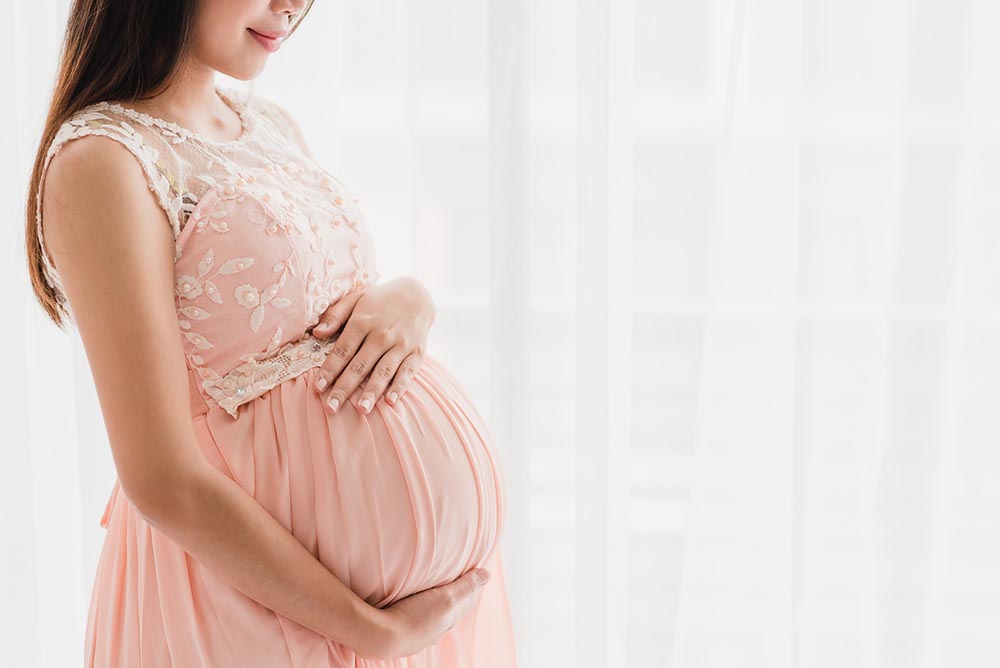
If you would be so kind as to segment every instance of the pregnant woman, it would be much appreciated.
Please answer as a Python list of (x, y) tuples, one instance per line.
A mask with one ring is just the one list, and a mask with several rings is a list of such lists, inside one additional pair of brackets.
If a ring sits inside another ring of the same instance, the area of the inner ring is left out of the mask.
[(499, 546), (505, 514), (504, 478), (489, 430), (462, 387), (423, 347), (435, 308), (422, 284), (408, 276), (379, 285), (372, 234), (354, 196), (313, 158), (294, 119), (277, 102), (216, 86), (215, 72), (252, 80), (309, 9), (304, 0), (76, 0), (72, 5), (59, 75), (30, 187), (27, 238), (30, 271), (40, 303), (60, 327), (72, 320), (80, 334), (95, 382), (118, 476), (100, 524), (107, 530), (94, 581), (85, 636), (86, 667), (250, 668), (376, 666), (415, 668), (509, 668), (514, 666), (514, 642)]

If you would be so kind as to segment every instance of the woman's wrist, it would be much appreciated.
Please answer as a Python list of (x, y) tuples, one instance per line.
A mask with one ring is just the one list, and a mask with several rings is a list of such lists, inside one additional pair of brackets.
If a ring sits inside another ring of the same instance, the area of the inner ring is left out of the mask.
[(359, 597), (355, 615), (355, 637), (344, 643), (361, 656), (368, 658), (381, 658), (389, 652), (392, 644), (392, 631), (390, 625), (390, 615), (384, 611), (369, 604)]

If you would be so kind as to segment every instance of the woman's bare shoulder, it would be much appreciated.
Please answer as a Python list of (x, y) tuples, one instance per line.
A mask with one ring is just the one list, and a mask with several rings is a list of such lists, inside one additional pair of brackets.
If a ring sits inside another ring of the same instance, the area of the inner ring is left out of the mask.
[(156, 501), (163, 491), (158, 482), (165, 464), (191, 470), (199, 462), (197, 453), (187, 439), (189, 427), (188, 383), (174, 300), (174, 240), (164, 212), (149, 191), (142, 170), (125, 149), (103, 136), (88, 136), (67, 144), (50, 163), (49, 179), (44, 192), (45, 238), (52, 251), (92, 371), (119, 478), (126, 493), (139, 507)]
[[(62, 243), (85, 235), (89, 238), (111, 234), (143, 234), (146, 227), (156, 232), (155, 237), (162, 237), (162, 230), (170, 231), (166, 215), (151, 192), (147, 177), (139, 163), (121, 143), (103, 135), (86, 135), (67, 142), (51, 159), (46, 171), (42, 200), (42, 218), (44, 222), (46, 244), (56, 256)], [(144, 219), (156, 223), (142, 225)]]

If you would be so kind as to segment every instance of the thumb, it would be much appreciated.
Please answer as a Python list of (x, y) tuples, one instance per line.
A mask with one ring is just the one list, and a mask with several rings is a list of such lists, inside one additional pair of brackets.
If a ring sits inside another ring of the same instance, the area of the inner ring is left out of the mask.
[(480, 590), (489, 579), (489, 573), (483, 569), (474, 569), (464, 574), (447, 586), (452, 587), (459, 601), (468, 601), (478, 594)]
[(363, 290), (359, 290), (345, 295), (339, 299), (324, 312), (319, 323), (313, 328), (313, 332), (318, 335), (326, 335), (331, 334), (342, 326), (347, 313), (353, 310), (355, 305), (362, 295)]
[(337, 319), (334, 313), (325, 317), (313, 328), (313, 332), (317, 334), (324, 335), (336, 331), (336, 327)]
[(329, 335), (336, 331), (341, 325), (341, 319), (340, 312), (342, 306), (338, 303), (327, 310), (321, 317), (321, 319), (313, 329), (314, 333), (321, 336)]
[(483, 587), (489, 579), (489, 573), (484, 569), (478, 568), (464, 574), (449, 586), (454, 587), (453, 591), (455, 595), (452, 601), (452, 606), (458, 616), (463, 617), (471, 608), (482, 593)]

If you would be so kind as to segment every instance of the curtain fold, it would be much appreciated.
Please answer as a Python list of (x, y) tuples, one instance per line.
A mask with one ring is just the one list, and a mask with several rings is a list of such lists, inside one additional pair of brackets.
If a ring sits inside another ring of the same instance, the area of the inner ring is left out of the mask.
[[(1000, 454), (1000, 225), (1000, 80), (997, 69), (1000, 9), (986, 0), (710, 0), (694, 3), (647, 0), (478, 0), (337, 1), (319, 3), (255, 82), (224, 81), (276, 100), (292, 112), (319, 160), (355, 193), (375, 236), (383, 280), (410, 273), (428, 285), (439, 312), (428, 345), (471, 393), (494, 433), (506, 475), (509, 510), (503, 549), (521, 665), (623, 668), (988, 666), (1000, 664), (1000, 518)], [(2, 475), (8, 532), (4, 556), (3, 665), (62, 666), (78, 662), (90, 587), (104, 532), (98, 522), (116, 476), (85, 354), (74, 331), (64, 336), (47, 323), (30, 293), (22, 254), (24, 195), (70, 0), (41, 0), (3, 6), (8, 68), (0, 75), (12, 96), (0, 115), (13, 130), (3, 164), (9, 280), (18, 298), (2, 336), (12, 354), (3, 404), (9, 459)]]

